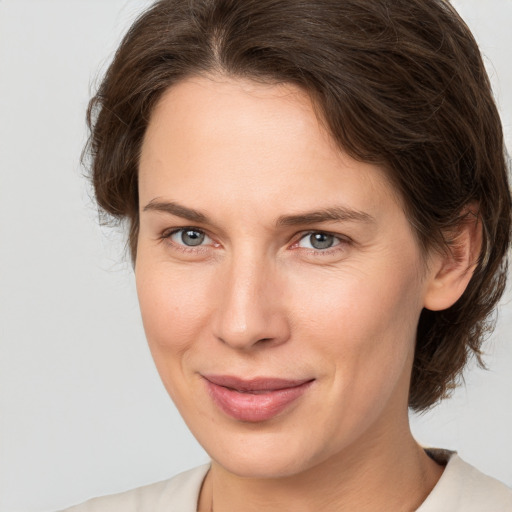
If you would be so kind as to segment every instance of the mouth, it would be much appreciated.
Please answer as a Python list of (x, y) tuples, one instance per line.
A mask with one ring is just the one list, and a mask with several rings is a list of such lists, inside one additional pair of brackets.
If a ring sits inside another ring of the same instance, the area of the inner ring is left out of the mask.
[(219, 409), (229, 416), (237, 420), (247, 422), (260, 422), (272, 419), (296, 402), (309, 388), (315, 379), (292, 380), (276, 378), (267, 378), (263, 377), (247, 380), (231, 376), (205, 375), (203, 377), (210, 396)]

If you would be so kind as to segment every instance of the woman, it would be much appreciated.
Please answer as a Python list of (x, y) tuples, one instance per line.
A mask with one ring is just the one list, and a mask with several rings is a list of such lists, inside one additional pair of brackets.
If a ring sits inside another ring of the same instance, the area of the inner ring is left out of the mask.
[(498, 511), (512, 510), (512, 491), (474, 469), (453, 453), (420, 448), (410, 433), (407, 411), (424, 411), (446, 395), (471, 355), (479, 355), (487, 320), (503, 290), (510, 228), (510, 201), (501, 126), (478, 49), (466, 26), (445, 0), (314, 0), (160, 0), (137, 20), (124, 39), (90, 107), (92, 176), (99, 208), (130, 223), (129, 239), (147, 340), (163, 383), (192, 432), (211, 457), (211, 464), (148, 487), (92, 501), (71, 510), (275, 511), (407, 510)]

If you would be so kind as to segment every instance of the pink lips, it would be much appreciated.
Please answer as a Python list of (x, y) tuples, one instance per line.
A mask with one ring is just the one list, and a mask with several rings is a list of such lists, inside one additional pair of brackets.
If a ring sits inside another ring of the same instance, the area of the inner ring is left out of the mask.
[(312, 383), (313, 379), (301, 380), (288, 380), (273, 378), (258, 378), (250, 380), (245, 380), (229, 376), (204, 375), (208, 391), (213, 400), (220, 409), (228, 415), (240, 421), (257, 422), (268, 420), (276, 416), (301, 396), (302, 396)]

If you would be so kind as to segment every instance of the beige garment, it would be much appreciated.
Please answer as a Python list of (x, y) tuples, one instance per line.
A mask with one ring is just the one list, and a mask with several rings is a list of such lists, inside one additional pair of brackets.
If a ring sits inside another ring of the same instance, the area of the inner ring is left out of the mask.
[(438, 462), (446, 465), (444, 472), (434, 488), (426, 499), (416, 512), (512, 512), (512, 490), (497, 480), (482, 473), (472, 466), (465, 462), (454, 452), (436, 449), (426, 449), (427, 453)]
[[(441, 463), (446, 463), (446, 467), (439, 481), (417, 512), (512, 512), (512, 490), (498, 481), (483, 474), (465, 462), (454, 452), (433, 449), (427, 451), (430, 456)], [(210, 465), (204, 465), (180, 474), (168, 480), (114, 495), (93, 499), (81, 505), (69, 508), (61, 512), (196, 512), (199, 493), (204, 478)]]
[(196, 512), (200, 488), (204, 478), (209, 468), (209, 463), (179, 474), (168, 480), (152, 484), (121, 493), (92, 499), (82, 504), (67, 509), (61, 512)]

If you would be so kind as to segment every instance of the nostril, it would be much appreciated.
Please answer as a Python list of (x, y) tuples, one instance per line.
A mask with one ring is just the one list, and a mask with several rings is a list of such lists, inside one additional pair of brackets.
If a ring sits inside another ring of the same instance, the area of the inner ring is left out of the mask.
[(261, 349), (273, 347), (289, 339), (289, 327), (286, 313), (273, 306), (250, 308), (239, 304), (233, 303), (218, 308), (212, 323), (212, 334), (218, 340), (236, 349), (244, 350), (252, 347)]

